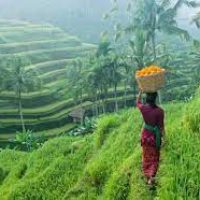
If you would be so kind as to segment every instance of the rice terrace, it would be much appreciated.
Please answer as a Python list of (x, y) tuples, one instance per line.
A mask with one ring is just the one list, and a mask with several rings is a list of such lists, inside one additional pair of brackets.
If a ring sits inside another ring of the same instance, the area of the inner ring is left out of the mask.
[(23, 0), (19, 2), (12, 0), (0, 0), (0, 200), (200, 200), (200, 52), (200, 0), (104, 0), (100, 1), (88, 0), (81, 1), (63, 0)]

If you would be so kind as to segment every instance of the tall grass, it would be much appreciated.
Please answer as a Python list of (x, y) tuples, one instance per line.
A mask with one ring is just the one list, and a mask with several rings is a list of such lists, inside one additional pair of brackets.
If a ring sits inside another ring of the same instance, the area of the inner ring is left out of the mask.
[[(8, 200), (21, 199), (25, 200), (36, 199), (42, 199), (91, 200), (144, 200), (195, 199), (200, 199), (200, 140), (197, 133), (188, 127), (183, 126), (183, 115), (188, 104), (181, 103), (163, 106), (166, 111), (166, 143), (161, 152), (161, 161), (157, 179), (157, 190), (153, 192), (149, 190), (145, 184), (141, 169), (141, 158), (140, 135), (142, 120), (138, 111), (133, 109), (126, 110), (120, 113), (101, 117), (98, 122), (96, 130), (94, 134), (81, 138), (64, 137), (48, 141), (42, 148), (31, 153), (23, 153), (7, 150), (3, 150), (0, 154), (0, 195), (3, 199)], [(191, 103), (195, 104), (196, 99)]]
[[(194, 200), (200, 199), (200, 142), (198, 129), (194, 129), (189, 125), (194, 123), (192, 112), (198, 110), (199, 106), (198, 93), (192, 102), (184, 103), (165, 105), (166, 117), (165, 121), (166, 127), (166, 143), (164, 147), (161, 151), (161, 159), (159, 171), (157, 177), (157, 190), (153, 192), (149, 190), (145, 183), (141, 170), (141, 158), (140, 135), (142, 120), (138, 111), (134, 109), (125, 110), (117, 114), (113, 114), (102, 116), (97, 123), (97, 128), (94, 134), (84, 137), (73, 138), (69, 137), (63, 137), (51, 140), (44, 144), (42, 148), (31, 153), (24, 153), (8, 150), (3, 150), (0, 154), (0, 193), (1, 199), (6, 200), (22, 199), (27, 200), (31, 199), (38, 200), (42, 199), (88, 200), (167, 200), (175, 199)], [(189, 123), (185, 124), (186, 116)]]
[(183, 122), (185, 126), (185, 127), (190, 129), (194, 132), (199, 133), (200, 131), (200, 108), (199, 110), (200, 106), (200, 87), (193, 99), (191, 103), (190, 101), (189, 103), (185, 110), (184, 118)]

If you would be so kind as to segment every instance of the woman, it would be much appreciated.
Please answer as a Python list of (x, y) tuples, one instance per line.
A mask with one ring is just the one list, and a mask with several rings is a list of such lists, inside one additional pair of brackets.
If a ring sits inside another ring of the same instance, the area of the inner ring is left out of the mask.
[(140, 92), (137, 101), (137, 106), (141, 112), (142, 115), (144, 120), (144, 126), (142, 132), (141, 142), (143, 154), (142, 159), (142, 167), (145, 178), (146, 177), (148, 185), (153, 186), (155, 182), (154, 178), (155, 178), (158, 168), (159, 164), (160, 152), (161, 143), (161, 139), (164, 135), (164, 113), (163, 109), (162, 109), (156, 105), (156, 99), (158, 95), (157, 92), (153, 93), (147, 93), (146, 96), (146, 103), (142, 105), (141, 98), (142, 92)]

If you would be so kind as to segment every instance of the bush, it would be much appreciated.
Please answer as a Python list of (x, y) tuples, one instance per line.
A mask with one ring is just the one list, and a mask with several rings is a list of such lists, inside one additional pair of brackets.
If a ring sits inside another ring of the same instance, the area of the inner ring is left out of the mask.
[[(41, 136), (42, 137), (36, 137), (34, 136), (32, 131), (28, 130), (25, 132), (17, 132), (16, 136), (14, 141), (19, 143), (20, 145), (25, 147), (25, 150), (30, 151), (31, 151), (38, 148), (39, 146), (40, 148), (43, 142), (44, 144), (45, 138)], [(22, 148), (23, 150), (23, 147)]]
[(74, 129), (68, 133), (71, 136), (78, 136), (87, 134), (91, 133), (95, 130), (96, 126), (96, 120), (94, 118), (90, 119), (87, 117), (86, 116), (84, 123), (84, 125), (82, 125)]

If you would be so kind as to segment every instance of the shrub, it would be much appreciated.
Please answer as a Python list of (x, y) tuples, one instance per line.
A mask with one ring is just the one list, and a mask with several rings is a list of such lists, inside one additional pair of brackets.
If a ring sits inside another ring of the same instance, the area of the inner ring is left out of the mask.
[[(25, 150), (30, 151), (34, 150), (35, 149), (36, 149), (41, 146), (41, 145), (45, 140), (41, 135), (40, 139), (38, 136), (38, 138), (34, 136), (32, 131), (28, 130), (25, 132), (17, 132), (16, 136), (14, 141), (19, 143), (20, 145), (25, 146)], [(22, 148), (23, 150), (23, 147)]]

